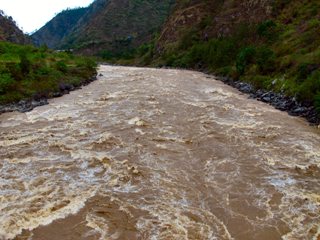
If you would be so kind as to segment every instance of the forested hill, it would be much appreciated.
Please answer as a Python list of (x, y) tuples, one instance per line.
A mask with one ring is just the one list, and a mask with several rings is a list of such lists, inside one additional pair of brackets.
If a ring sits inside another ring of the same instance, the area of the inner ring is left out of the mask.
[(70, 33), (78, 22), (80, 18), (84, 16), (84, 15), (88, 10), (88, 8), (77, 8), (75, 9), (68, 9), (63, 11), (56, 16), (44, 26), (33, 34), (32, 38), (35, 44), (39, 46), (43, 45), (47, 45), (48, 47), (53, 48), (57, 47), (60, 43), (62, 39)]
[(154, 33), (159, 30), (166, 19), (175, 1), (171, 0), (95, 0), (88, 8), (64, 11), (58, 15), (32, 36), (36, 43), (47, 44), (49, 47), (59, 49), (69, 49), (71, 48), (80, 53), (95, 55), (105, 55), (109, 52), (118, 53), (132, 49), (150, 40)]
[(12, 17), (8, 16), (1, 10), (0, 11), (0, 41), (8, 41), (10, 42), (22, 44), (31, 43), (30, 39), (18, 28)]

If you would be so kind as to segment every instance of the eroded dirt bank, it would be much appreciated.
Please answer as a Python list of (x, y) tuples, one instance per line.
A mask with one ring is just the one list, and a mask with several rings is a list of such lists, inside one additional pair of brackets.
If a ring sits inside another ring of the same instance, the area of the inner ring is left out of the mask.
[(28, 113), (6, 113), (0, 116), (0, 239), (31, 239), (35, 240), (74, 239), (232, 239), (246, 240), (299, 239), (319, 239), (320, 207), (320, 139), (319, 130), (311, 127), (302, 119), (291, 117), (261, 102), (249, 99), (234, 89), (201, 73), (189, 71), (100, 66), (100, 78), (87, 87), (56, 99), (51, 99), (48, 105), (39, 107)]

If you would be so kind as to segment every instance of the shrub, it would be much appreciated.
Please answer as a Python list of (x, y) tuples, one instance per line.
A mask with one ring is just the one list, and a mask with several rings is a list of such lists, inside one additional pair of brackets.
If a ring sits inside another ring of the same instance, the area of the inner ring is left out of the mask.
[(56, 64), (56, 69), (64, 73), (67, 73), (68, 69), (68, 68), (65, 62), (63, 61), (58, 61)]
[(258, 66), (261, 73), (266, 74), (270, 74), (270, 72), (274, 71), (275, 67), (275, 61), (276, 57), (273, 51), (269, 48), (265, 46), (261, 46), (256, 49), (256, 62)]
[(12, 78), (18, 81), (22, 80), (23, 79), (23, 75), (21, 69), (21, 65), (17, 63), (13, 62), (11, 62), (6, 64), (6, 67), (9, 71)]
[(137, 53), (139, 57), (140, 57), (150, 52), (153, 48), (154, 47), (153, 44), (143, 44), (139, 46), (137, 50)]
[(193, 29), (184, 29), (184, 33), (183, 31), (181, 39), (179, 43), (179, 49), (184, 50), (188, 49), (189, 48), (194, 44), (199, 41), (199, 36), (197, 35), (197, 31)]
[(301, 63), (297, 68), (297, 79), (298, 81), (302, 81), (302, 80), (306, 79), (309, 74), (308, 67), (309, 64), (307, 63)]
[(238, 51), (235, 43), (233, 39), (229, 38), (224, 38), (226, 39), (217, 39), (209, 41), (209, 43), (208, 50), (205, 52), (206, 58), (211, 66), (218, 68), (230, 65), (233, 63)]
[(1, 73), (0, 76), (0, 94), (2, 94), (6, 93), (9, 88), (13, 85), (15, 81), (14, 80), (9, 73)]
[(107, 60), (111, 60), (114, 56), (114, 55), (111, 51), (107, 50), (102, 50), (104, 51), (101, 51), (99, 55), (102, 59)]
[(297, 68), (297, 69), (295, 73), (296, 77), (296, 81), (299, 83), (303, 82), (306, 79), (313, 75), (313, 73), (317, 71), (319, 69), (319, 65), (318, 64), (306, 63), (300, 63)]
[(314, 71), (301, 85), (299, 85), (298, 93), (297, 95), (300, 100), (309, 101), (311, 102), (314, 101), (315, 96), (320, 92), (320, 70), (316, 70), (318, 71)]
[(242, 49), (241, 50), (238, 55), (236, 61), (236, 65), (237, 71), (238, 71), (240, 75), (244, 74), (246, 68), (249, 64), (254, 62), (255, 54), (256, 54), (256, 50), (254, 47), (250, 46)]
[(23, 75), (24, 74), (28, 74), (30, 71), (31, 66), (31, 62), (29, 60), (25, 51), (21, 51), (19, 55), (20, 61), (19, 66), (20, 64), (20, 69)]
[(275, 39), (277, 37), (277, 33), (276, 28), (277, 26), (274, 21), (270, 20), (268, 20), (261, 23), (257, 26), (257, 32), (259, 36), (264, 38), (270, 41)]

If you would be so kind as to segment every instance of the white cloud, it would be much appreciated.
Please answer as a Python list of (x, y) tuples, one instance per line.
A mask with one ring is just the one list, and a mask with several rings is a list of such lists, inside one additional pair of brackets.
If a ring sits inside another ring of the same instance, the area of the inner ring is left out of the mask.
[(19, 27), (23, 29), (23, 31), (28, 33), (32, 32), (37, 29), (41, 28), (44, 24), (50, 20), (58, 13), (63, 10), (67, 8), (81, 7), (88, 6), (94, 0), (0, 0), (0, 9), (4, 11), (7, 15), (11, 16), (16, 22)]

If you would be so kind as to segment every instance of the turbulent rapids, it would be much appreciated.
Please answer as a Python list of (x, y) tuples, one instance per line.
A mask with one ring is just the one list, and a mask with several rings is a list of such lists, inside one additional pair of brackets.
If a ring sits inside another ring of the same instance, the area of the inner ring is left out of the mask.
[(190, 71), (101, 66), (98, 80), (80, 90), (50, 101), (49, 105), (39, 107), (28, 113), (7, 113), (0, 116), (0, 239), (60, 240), (68, 239), (173, 240), (191, 239), (195, 240), (232, 239), (240, 240), (307, 239), (320, 240), (320, 138), (319, 129), (311, 127), (302, 119), (291, 117), (263, 103), (253, 100), (207, 75)]

